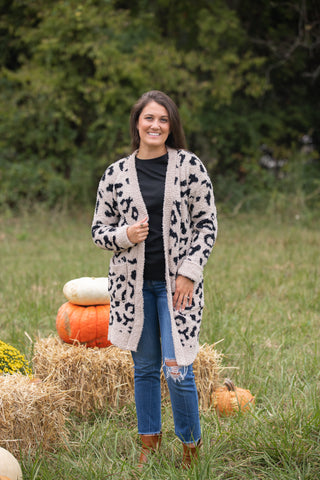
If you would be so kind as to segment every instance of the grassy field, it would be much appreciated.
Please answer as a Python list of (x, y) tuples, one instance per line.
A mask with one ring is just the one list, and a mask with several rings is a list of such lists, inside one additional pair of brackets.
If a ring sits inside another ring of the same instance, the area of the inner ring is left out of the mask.
[[(147, 479), (209, 479), (314, 480), (320, 478), (320, 357), (318, 349), (320, 334), (320, 302), (319, 221), (307, 221), (297, 216), (250, 215), (220, 216), (218, 241), (205, 272), (206, 302), (200, 342), (215, 343), (224, 356), (225, 376), (231, 376), (237, 385), (249, 389), (256, 397), (256, 408), (248, 414), (222, 419), (213, 412), (201, 412), (204, 445), (199, 466), (190, 473), (174, 467), (181, 455), (181, 447), (174, 435), (170, 407), (163, 407), (163, 447), (161, 456), (154, 458), (141, 477)], [(58, 308), (65, 300), (62, 290), (65, 281), (82, 276), (107, 276), (108, 254), (93, 245), (90, 234), (90, 214), (69, 215), (39, 211), (31, 215), (21, 215), (17, 218), (8, 215), (0, 218), (1, 275), (0, 280), (0, 339), (17, 347), (31, 359), (32, 345), (28, 337), (34, 341), (39, 333), (43, 337), (55, 332), (55, 318)], [(87, 420), (71, 419), (69, 445), (50, 455), (37, 452), (34, 458), (22, 458), (24, 479), (63, 480), (133, 479), (138, 447), (134, 405), (130, 404), (117, 412), (111, 411)]]

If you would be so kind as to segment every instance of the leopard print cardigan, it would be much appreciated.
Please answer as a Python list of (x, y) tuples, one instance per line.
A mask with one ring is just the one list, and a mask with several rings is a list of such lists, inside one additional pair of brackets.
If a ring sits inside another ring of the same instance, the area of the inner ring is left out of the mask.
[[(177, 365), (190, 365), (194, 360), (198, 352), (200, 327), (204, 303), (203, 284), (203, 270), (215, 242), (217, 231), (216, 211), (212, 185), (204, 165), (195, 155), (187, 151), (168, 148), (168, 161), (163, 212), (163, 232), (166, 267), (166, 284)], [(135, 164), (135, 152), (129, 156), (118, 161), (109, 166), (102, 177), (98, 188), (96, 206), (92, 226), (92, 236), (96, 246), (114, 251), (109, 266), (108, 280), (111, 302), (109, 326), (109, 339), (114, 345), (127, 350), (136, 351), (142, 331), (144, 320), (143, 301), (144, 243), (132, 244), (127, 236), (127, 227), (148, 215), (139, 186)], [(191, 306), (186, 307), (184, 311), (175, 310), (172, 304), (176, 275), (183, 275), (194, 281), (194, 294)]]

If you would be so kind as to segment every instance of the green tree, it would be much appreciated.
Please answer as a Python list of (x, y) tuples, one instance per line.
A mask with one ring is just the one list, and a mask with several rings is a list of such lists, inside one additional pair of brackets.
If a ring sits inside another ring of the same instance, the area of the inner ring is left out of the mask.
[(141, 0), (87, 0), (82, 2), (55, 0), (3, 0), (1, 7), (0, 32), (1, 49), (0, 132), (0, 204), (14, 205), (22, 199), (46, 201), (50, 206), (62, 201), (81, 203), (93, 200), (98, 180), (106, 165), (129, 152), (128, 119), (132, 104), (145, 91), (151, 89), (164, 90), (175, 99), (180, 108), (190, 149), (196, 151), (215, 175), (229, 175), (242, 182), (257, 170), (258, 144), (265, 142), (288, 153), (300, 135), (312, 129), (319, 119), (319, 110), (313, 107), (319, 100), (319, 67), (316, 55), (319, 50), (319, 13), (313, 2), (304, 0), (295, 3), (263, 1), (262, 7), (250, 0), (222, 1), (201, 0), (197, 3), (185, 0), (148, 2)]

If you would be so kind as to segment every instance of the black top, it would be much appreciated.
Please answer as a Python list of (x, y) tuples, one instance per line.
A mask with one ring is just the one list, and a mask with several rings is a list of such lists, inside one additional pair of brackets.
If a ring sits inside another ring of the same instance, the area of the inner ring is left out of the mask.
[(149, 218), (149, 233), (145, 243), (145, 258), (144, 279), (165, 281), (165, 263), (163, 239), (162, 224), (164, 195), (166, 175), (168, 160), (168, 153), (160, 157), (143, 160), (136, 157), (136, 168), (140, 188), (147, 210)]

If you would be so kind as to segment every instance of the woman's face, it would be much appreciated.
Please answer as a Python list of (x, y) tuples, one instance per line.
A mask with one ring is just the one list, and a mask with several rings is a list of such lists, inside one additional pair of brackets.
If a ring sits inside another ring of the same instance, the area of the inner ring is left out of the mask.
[(140, 139), (139, 153), (143, 150), (157, 152), (159, 149), (159, 154), (162, 155), (165, 151), (165, 143), (170, 133), (170, 123), (167, 109), (154, 101), (149, 102), (141, 112), (137, 124), (137, 128), (139, 133)]

